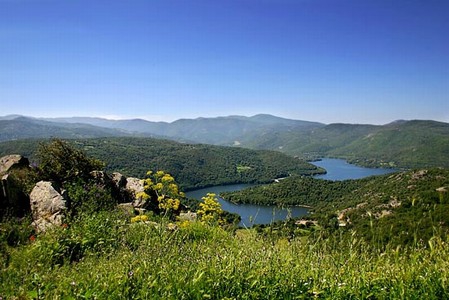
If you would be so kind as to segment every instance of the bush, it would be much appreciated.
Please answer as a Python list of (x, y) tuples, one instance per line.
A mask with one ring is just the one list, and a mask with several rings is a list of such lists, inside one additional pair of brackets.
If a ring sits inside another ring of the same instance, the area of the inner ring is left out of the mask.
[(62, 265), (66, 262), (71, 262), (78, 261), (87, 255), (91, 255), (100, 256), (109, 254), (119, 247), (121, 231), (126, 221), (123, 216), (118, 212), (102, 212), (94, 214), (83, 214), (70, 224), (64, 224), (60, 227), (54, 228), (50, 231), (37, 237), (34, 246), (34, 250), (35, 254), (33, 256), (37, 258), (39, 262), (51, 266)]
[(81, 213), (88, 214), (95, 213), (101, 211), (105, 211), (114, 209), (119, 201), (113, 195), (111, 188), (106, 186), (104, 187), (100, 186), (92, 179), (86, 179), (79, 178), (69, 183), (65, 183), (65, 187), (67, 190), (69, 198), (69, 207), (70, 217), (74, 217)]
[(101, 170), (104, 168), (104, 164), (98, 160), (87, 157), (83, 151), (76, 149), (68, 143), (59, 139), (53, 139), (48, 143), (41, 143), (38, 149), (37, 156), (40, 162), (40, 169), (45, 180), (52, 180), (60, 183), (77, 177), (86, 178), (90, 177), (90, 172), (97, 170)]

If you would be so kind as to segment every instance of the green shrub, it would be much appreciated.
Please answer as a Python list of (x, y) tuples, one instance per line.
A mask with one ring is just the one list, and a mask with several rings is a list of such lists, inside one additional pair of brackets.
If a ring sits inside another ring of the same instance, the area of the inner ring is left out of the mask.
[(94, 179), (85, 179), (79, 178), (65, 184), (64, 186), (67, 190), (69, 198), (69, 211), (71, 218), (81, 213), (88, 214), (97, 213), (95, 212), (113, 210), (119, 201), (114, 196), (113, 192), (110, 187), (104, 187), (97, 185)]
[(40, 163), (39, 166), (43, 178), (47, 180), (52, 180), (60, 183), (77, 177), (86, 178), (90, 177), (90, 172), (97, 170), (101, 170), (104, 168), (104, 164), (98, 160), (87, 157), (84, 152), (72, 146), (67, 142), (56, 138), (47, 143), (41, 143), (37, 152), (37, 156)]

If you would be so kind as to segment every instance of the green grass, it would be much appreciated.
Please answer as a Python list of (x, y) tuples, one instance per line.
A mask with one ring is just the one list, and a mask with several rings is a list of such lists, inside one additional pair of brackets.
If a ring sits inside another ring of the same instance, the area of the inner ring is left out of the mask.
[[(387, 246), (380, 251), (355, 235), (326, 237), (319, 233), (308, 238), (294, 239), (263, 237), (250, 229), (231, 231), (198, 223), (190, 223), (187, 227), (169, 231), (166, 220), (159, 220), (158, 225), (142, 223), (131, 223), (118, 214), (102, 213), (81, 219), (71, 225), (37, 237), (34, 242), (14, 247), (6, 246), (7, 261), (0, 266), (0, 297), (7, 299), (233, 299), (441, 299), (449, 298), (449, 265), (447, 244), (437, 237), (431, 239), (428, 244), (418, 244), (404, 248)], [(78, 250), (78, 256), (69, 255)]]

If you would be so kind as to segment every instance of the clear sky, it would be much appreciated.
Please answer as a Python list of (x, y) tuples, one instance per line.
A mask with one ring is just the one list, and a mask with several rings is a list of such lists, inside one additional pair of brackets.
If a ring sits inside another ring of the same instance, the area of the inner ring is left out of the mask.
[(93, 116), (116, 118), (143, 118), (156, 121), (188, 118), (267, 113), (289, 118), (330, 123), (337, 122), (383, 124), (398, 119), (431, 119), (449, 122), (449, 0), (439, 0), (170, 0), (0, 0), (0, 115), (17, 114), (40, 117)]

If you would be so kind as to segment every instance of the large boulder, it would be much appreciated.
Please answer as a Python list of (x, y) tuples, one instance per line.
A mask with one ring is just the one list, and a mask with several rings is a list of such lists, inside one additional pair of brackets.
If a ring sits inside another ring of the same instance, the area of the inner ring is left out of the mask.
[(23, 188), (11, 174), (6, 174), (1, 177), (0, 186), (0, 218), (5, 215), (13, 216), (22, 217), (27, 214), (30, 210), (30, 204), (28, 196), (23, 190)]
[(147, 200), (140, 196), (138, 195), (143, 192), (144, 192), (144, 184), (142, 180), (137, 178), (129, 177), (131, 178), (127, 178), (126, 186), (126, 190), (131, 194), (133, 206), (136, 208), (147, 208)]
[(106, 188), (110, 187), (115, 186), (115, 184), (108, 174), (103, 171), (93, 171), (89, 173), (95, 181), (98, 187), (103, 188), (103, 189)]
[[(113, 172), (111, 176), (111, 179), (114, 185), (115, 190), (118, 192), (119, 198), (119, 203), (125, 203), (129, 202), (133, 200), (135, 195), (133, 191), (127, 189), (127, 178), (123, 175), (122, 174), (117, 172)], [(137, 187), (139, 186), (138, 182), (137, 184), (133, 183), (134, 184), (130, 184), (130, 187), (135, 186), (139, 190), (140, 190), (144, 187), (143, 186)]]
[(30, 211), (30, 206), (28, 196), (24, 188), (23, 182), (12, 173), (18, 172), (22, 172), (22, 170), (30, 169), (29, 163), (28, 159), (20, 155), (9, 155), (0, 158), (0, 218), (6, 214), (10, 216), (16, 216), (21, 217)]
[(112, 174), (112, 178), (111, 178), (115, 185), (119, 190), (126, 189), (127, 182), (127, 178), (125, 176), (118, 172), (113, 172)]
[(8, 156), (1, 157), (0, 160), (0, 174), (4, 174), (15, 168), (28, 167), (29, 167), (29, 160), (26, 158), (20, 155), (6, 155)]
[(38, 232), (42, 232), (53, 226), (60, 226), (63, 224), (67, 208), (67, 199), (65, 191), (61, 189), (51, 182), (45, 181), (39, 181), (33, 189), (30, 195), (30, 201), (33, 220), (33, 225)]

